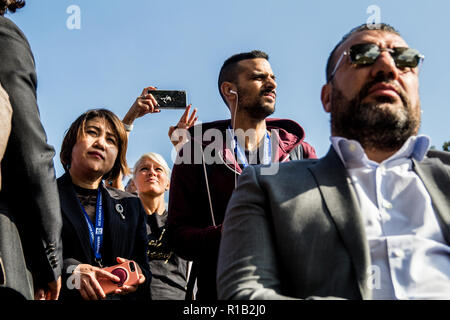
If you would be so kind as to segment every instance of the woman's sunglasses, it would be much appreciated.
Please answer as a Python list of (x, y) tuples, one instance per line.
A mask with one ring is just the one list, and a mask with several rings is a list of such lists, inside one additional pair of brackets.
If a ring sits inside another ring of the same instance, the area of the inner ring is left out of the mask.
[(340, 57), (334, 69), (329, 78), (329, 82), (333, 78), (341, 61), (345, 55), (348, 55), (352, 64), (362, 66), (373, 65), (383, 51), (389, 52), (398, 68), (402, 69), (407, 67), (412, 68), (418, 67), (419, 62), (425, 58), (418, 50), (406, 47), (385, 48), (381, 48), (377, 45), (372, 43), (363, 43), (361, 44), (357, 44), (350, 47), (349, 51), (344, 51)]

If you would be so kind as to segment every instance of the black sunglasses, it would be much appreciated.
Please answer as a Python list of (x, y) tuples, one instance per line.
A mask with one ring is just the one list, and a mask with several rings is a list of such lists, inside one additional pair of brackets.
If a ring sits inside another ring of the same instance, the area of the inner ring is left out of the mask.
[(329, 80), (331, 80), (336, 72), (339, 65), (344, 55), (348, 55), (352, 64), (362, 66), (373, 65), (383, 51), (388, 51), (393, 59), (397, 68), (404, 68), (408, 67), (413, 68), (417, 67), (420, 62), (424, 57), (418, 50), (406, 47), (385, 48), (381, 48), (377, 45), (372, 43), (363, 43), (361, 44), (357, 44), (350, 47), (349, 51), (344, 51), (338, 61), (333, 71), (330, 76)]

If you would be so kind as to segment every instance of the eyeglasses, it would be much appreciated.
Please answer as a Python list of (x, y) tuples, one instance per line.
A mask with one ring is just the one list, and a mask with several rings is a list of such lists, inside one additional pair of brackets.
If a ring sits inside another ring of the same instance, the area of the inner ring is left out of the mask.
[(417, 67), (420, 61), (424, 59), (424, 56), (420, 54), (418, 50), (406, 47), (385, 48), (381, 48), (377, 45), (372, 43), (364, 43), (360, 44), (357, 44), (350, 47), (349, 51), (344, 51), (341, 55), (333, 71), (330, 76), (328, 82), (332, 79), (335, 74), (340, 63), (344, 56), (348, 55), (352, 64), (362, 66), (366, 66), (374, 64), (383, 51), (389, 52), (395, 63), (396, 67), (402, 69), (408, 67), (413, 68)]

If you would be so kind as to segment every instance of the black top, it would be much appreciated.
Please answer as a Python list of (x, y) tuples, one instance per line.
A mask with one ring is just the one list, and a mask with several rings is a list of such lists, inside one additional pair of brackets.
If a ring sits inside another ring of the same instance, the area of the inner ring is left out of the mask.
[(86, 189), (78, 186), (74, 184), (74, 188), (78, 199), (79, 199), (80, 203), (81, 204), (88, 215), (90, 219), (93, 224), (95, 223), (96, 211), (97, 202), (98, 190), (96, 189)]
[(167, 210), (161, 215), (155, 213), (151, 215), (147, 215), (148, 248), (147, 253), (152, 274), (151, 290), (152, 300), (185, 300), (187, 280), (186, 281), (187, 265), (187, 261), (182, 259), (176, 255), (168, 245), (167, 235), (166, 231), (167, 225)]

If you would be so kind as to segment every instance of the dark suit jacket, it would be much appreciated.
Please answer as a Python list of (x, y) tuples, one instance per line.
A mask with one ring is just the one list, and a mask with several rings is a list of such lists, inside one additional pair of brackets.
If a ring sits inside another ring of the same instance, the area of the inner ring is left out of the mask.
[[(370, 254), (357, 198), (345, 168), (332, 147), (327, 155), (319, 160), (294, 161), (281, 164), (277, 176), (261, 175), (261, 167), (248, 167), (239, 179), (238, 186), (230, 201), (225, 218), (219, 256), (217, 285), (220, 299), (275, 299), (329, 297), (353, 299), (371, 299), (371, 294), (368, 285)], [(414, 170), (422, 180), (430, 195), (445, 239), (450, 245), (450, 198), (448, 194), (450, 187), (450, 153), (433, 151), (421, 162), (414, 161)]]
[(14, 289), (29, 299), (33, 298), (31, 271), (40, 285), (53, 281), (60, 276), (62, 263), (61, 230), (62, 222), (53, 163), (54, 149), (47, 142), (47, 137), (40, 121), (36, 98), (36, 77), (34, 59), (29, 45), (24, 35), (14, 23), (6, 18), (0, 16), (0, 82), (8, 94), (13, 109), (12, 128), (7, 147), (1, 166), (3, 185), (0, 194), (0, 285)]
[[(131, 194), (117, 189), (107, 188), (101, 185), (104, 213), (104, 232), (102, 250), (102, 259), (104, 267), (117, 265), (116, 257), (120, 257), (136, 261), (141, 268), (146, 278), (146, 282), (139, 287), (135, 294), (131, 294), (131, 297), (142, 299), (150, 299), (150, 292), (149, 285), (151, 277), (148, 265), (148, 260), (146, 252), (147, 244), (146, 221), (146, 215), (139, 198)], [(62, 235), (64, 247), (63, 254), (64, 261), (63, 274), (63, 287), (61, 293), (61, 299), (80, 299), (80, 295), (77, 290), (70, 287), (71, 280), (70, 276), (73, 268), (82, 263), (97, 266), (94, 253), (90, 243), (88, 228), (73, 186), (70, 175), (66, 173), (57, 180), (63, 216), (63, 228)], [(123, 218), (116, 209), (117, 204), (123, 207)]]

